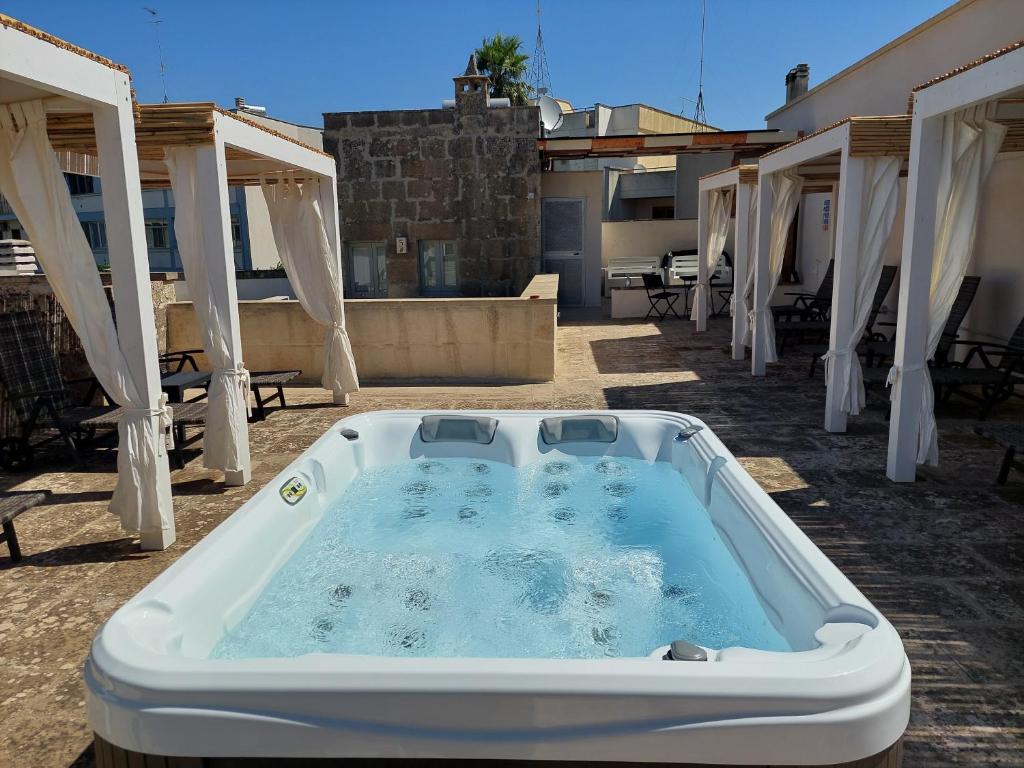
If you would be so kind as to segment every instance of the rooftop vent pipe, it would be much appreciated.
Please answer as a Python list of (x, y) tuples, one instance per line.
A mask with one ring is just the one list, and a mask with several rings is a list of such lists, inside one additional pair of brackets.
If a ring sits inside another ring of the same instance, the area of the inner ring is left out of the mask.
[(809, 79), (809, 65), (802, 62), (788, 72), (785, 79), (786, 87), (786, 104), (798, 98), (807, 92)]

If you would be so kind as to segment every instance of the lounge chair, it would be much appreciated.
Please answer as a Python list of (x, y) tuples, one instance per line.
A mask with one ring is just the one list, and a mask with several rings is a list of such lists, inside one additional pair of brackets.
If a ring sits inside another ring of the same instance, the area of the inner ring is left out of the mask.
[(1006, 422), (1002, 423), (989, 423), (976, 426), (974, 431), (979, 435), (994, 442), (1005, 449), (1004, 455), (997, 478), (997, 484), (1005, 484), (1012, 467), (1024, 472), (1024, 463), (1019, 459), (1015, 459), (1017, 453), (1024, 448), (1024, 424), (1018, 423)]
[[(105, 394), (96, 379), (91, 377), (66, 383), (60, 373), (57, 358), (47, 342), (33, 310), (21, 310), (0, 314), (0, 379), (18, 422), (19, 434), (0, 439), (0, 467), (11, 472), (26, 470), (33, 462), (35, 449), (41, 445), (57, 440), (63, 441), (73, 455), (76, 462), (81, 462), (83, 444), (91, 442), (98, 430), (116, 431), (123, 410), (115, 405), (93, 405), (97, 394)], [(181, 450), (185, 426), (202, 426), (205, 422), (206, 404), (186, 404), (186, 408), (173, 406), (175, 427), (182, 439), (176, 443), (176, 454), (179, 464), (184, 465)], [(67, 384), (88, 384), (84, 397), (73, 398)], [(55, 434), (33, 444), (30, 439), (38, 429), (55, 430)]]
[[(287, 370), (255, 371), (250, 372), (250, 387), (255, 399), (256, 406), (252, 417), (252, 421), (261, 421), (266, 419), (266, 406), (275, 400), (279, 402), (282, 409), (286, 407), (283, 387), (302, 373), (300, 369)], [(187, 370), (199, 371), (195, 356), (204, 352), (199, 349), (169, 351), (160, 356), (161, 373), (170, 375), (181, 373)], [(262, 388), (269, 388), (273, 390), (269, 396), (263, 397)]]
[[(35, 446), (61, 439), (79, 461), (81, 444), (92, 439), (98, 426), (95, 419), (116, 410), (116, 407), (91, 405), (99, 387), (94, 377), (65, 382), (60, 373), (57, 361), (33, 310), (19, 310), (0, 314), (0, 378), (18, 424), (18, 435), (5, 437), (0, 442), (0, 466), (9, 471), (21, 471), (31, 466)], [(39, 427), (55, 430), (55, 434), (33, 445), (29, 440)], [(86, 385), (85, 394), (73, 398), (69, 385)]]
[(821, 283), (815, 293), (799, 292), (787, 292), (783, 295), (795, 297), (791, 305), (775, 305), (771, 307), (773, 317), (777, 322), (794, 319), (805, 320), (826, 320), (830, 313), (833, 288), (834, 258), (829, 263)]
[[(934, 374), (933, 381), (944, 402), (954, 396), (962, 397), (980, 405), (979, 418), (985, 420), (994, 406), (1013, 397), (1024, 397), (1024, 392), (1017, 392), (1017, 386), (1024, 390), (1024, 318), (1022, 318), (1007, 344), (954, 340), (953, 345), (961, 344), (970, 346), (962, 362), (952, 363)], [(979, 392), (967, 391), (978, 387)], [(981, 365), (974, 366), (975, 361)]]
[(6, 542), (10, 555), (11, 561), (16, 562), (21, 560), (22, 556), (14, 522), (16, 517), (42, 503), (47, 497), (50, 491), (27, 491), (25, 492), (8, 492), (0, 493), (0, 524), (2, 524), (2, 534), (0, 534), (0, 542)]
[(203, 353), (203, 349), (189, 349), (168, 352), (160, 355), (158, 359), (161, 372), (162, 375), (178, 373), (184, 371), (187, 367), (194, 372), (199, 370), (194, 356)]
[[(863, 342), (868, 343), (872, 341), (888, 341), (884, 336), (874, 330), (881, 309), (894, 281), (898, 268), (888, 265), (883, 267), (872, 301), (872, 305), (865, 327)], [(801, 320), (777, 324), (776, 329), (780, 354), (783, 349), (787, 338), (792, 335), (806, 336), (816, 334), (822, 339), (827, 339), (831, 329), (831, 320)], [(802, 344), (799, 351), (811, 354), (810, 378), (815, 375), (818, 361), (829, 349), (828, 343)]]
[[(644, 273), (642, 276), (649, 301), (651, 306), (644, 318), (645, 321), (653, 314), (657, 315), (659, 320), (663, 320), (670, 312), (678, 319), (683, 319), (677, 312), (674, 307), (675, 302), (680, 298), (680, 293), (666, 290), (661, 275), (654, 273)], [(661, 308), (660, 304), (664, 304), (664, 308)]]
[[(265, 406), (274, 400), (278, 400), (282, 409), (286, 407), (283, 386), (302, 373), (300, 369), (295, 370), (273, 371), (255, 371), (250, 373), (250, 386), (253, 393), (256, 405), (253, 415), (253, 421), (263, 421), (266, 417)], [(265, 398), (260, 394), (263, 387), (275, 390), (272, 394)]]
[[(942, 366), (947, 364), (951, 350), (958, 337), (959, 329), (975, 297), (981, 278), (977, 276), (966, 276), (960, 286), (935, 353), (933, 365)], [(867, 356), (868, 367), (882, 367), (886, 360), (893, 360), (895, 353), (895, 340), (886, 341), (870, 341), (858, 347), (858, 353)], [(896, 323), (878, 323), (879, 326), (894, 326)]]

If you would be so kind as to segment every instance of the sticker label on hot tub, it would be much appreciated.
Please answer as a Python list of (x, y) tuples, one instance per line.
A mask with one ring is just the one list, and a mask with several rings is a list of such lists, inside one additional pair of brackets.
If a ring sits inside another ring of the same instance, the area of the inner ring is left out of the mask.
[(295, 505), (304, 497), (308, 489), (304, 481), (298, 477), (292, 477), (281, 486), (279, 490), (280, 495), (285, 502), (290, 505)]

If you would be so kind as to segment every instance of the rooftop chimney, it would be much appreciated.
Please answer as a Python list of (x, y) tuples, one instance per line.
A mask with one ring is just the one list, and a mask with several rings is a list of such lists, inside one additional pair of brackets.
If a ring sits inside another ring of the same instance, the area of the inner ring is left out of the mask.
[(266, 116), (267, 110), (265, 106), (248, 105), (243, 97), (235, 97), (235, 108), (236, 112), (262, 116)]
[(809, 65), (802, 62), (788, 72), (785, 79), (786, 87), (786, 104), (798, 98), (807, 92), (808, 88), (809, 74)]

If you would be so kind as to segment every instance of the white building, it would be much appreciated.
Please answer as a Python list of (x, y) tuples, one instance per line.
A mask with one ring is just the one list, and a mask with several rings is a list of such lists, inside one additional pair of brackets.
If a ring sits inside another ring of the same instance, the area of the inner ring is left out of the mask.
[[(787, 84), (787, 102), (765, 117), (769, 128), (813, 132), (849, 116), (906, 114), (912, 88), (1024, 37), (1024, 3), (1019, 0), (962, 0), (807, 91), (802, 71)], [(976, 300), (961, 330), (962, 337), (1005, 340), (1024, 314), (1024, 272), (1020, 247), (1024, 237), (1024, 153), (1004, 153), (999, 156), (984, 189), (972, 266), (967, 273), (982, 277)], [(813, 194), (802, 197), (797, 222), (796, 272), (805, 286), (816, 288), (833, 251), (833, 231), (826, 208), (835, 209), (834, 195)], [(899, 264), (902, 236), (904, 181), (897, 218), (887, 250), (886, 263)], [(893, 289), (886, 306), (895, 311), (897, 287)]]

